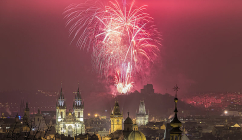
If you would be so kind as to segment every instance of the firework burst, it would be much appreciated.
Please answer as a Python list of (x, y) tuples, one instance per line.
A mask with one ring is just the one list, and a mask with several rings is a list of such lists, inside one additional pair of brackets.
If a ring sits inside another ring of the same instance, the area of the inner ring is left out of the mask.
[(69, 33), (73, 38), (72, 42), (77, 40), (77, 45), (81, 48), (92, 49), (92, 54), (93, 64), (100, 74), (107, 78), (110, 77), (114, 81), (116, 88), (119, 93), (128, 93), (131, 89), (138, 74), (143, 76), (149, 68), (150, 64), (154, 61), (157, 56), (159, 41), (159, 34), (156, 29), (152, 24), (153, 18), (143, 11), (147, 10), (145, 5), (135, 9), (134, 1), (128, 6), (124, 0), (122, 8), (118, 2), (119, 1), (110, 1), (109, 5), (104, 6), (98, 2), (88, 1), (86, 3), (78, 4), (74, 4), (67, 7), (64, 13), (67, 20), (66, 24), (69, 26)]

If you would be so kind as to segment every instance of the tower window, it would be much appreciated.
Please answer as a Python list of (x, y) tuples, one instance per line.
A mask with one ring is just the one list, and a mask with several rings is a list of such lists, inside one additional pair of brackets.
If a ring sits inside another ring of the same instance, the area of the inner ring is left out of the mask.
[(63, 112), (61, 112), (61, 118), (63, 118)]
[(78, 118), (80, 118), (80, 112), (78, 112)]

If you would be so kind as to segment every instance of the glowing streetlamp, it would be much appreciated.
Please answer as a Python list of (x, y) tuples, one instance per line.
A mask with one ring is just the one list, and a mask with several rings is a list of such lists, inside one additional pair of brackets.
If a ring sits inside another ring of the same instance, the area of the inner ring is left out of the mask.
[(225, 109), (224, 114), (227, 115), (228, 111), (226, 110)]

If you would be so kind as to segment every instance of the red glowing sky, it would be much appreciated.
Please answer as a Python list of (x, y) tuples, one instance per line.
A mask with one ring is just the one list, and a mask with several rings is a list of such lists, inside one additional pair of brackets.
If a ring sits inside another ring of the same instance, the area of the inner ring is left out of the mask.
[[(242, 86), (242, 67), (241, 63), (242, 57), (242, 44), (241, 40), (242, 32), (242, 2), (238, 0), (232, 0), (228, 1), (222, 0), (184, 0), (180, 1), (176, 0), (136, 0), (137, 5), (148, 4), (148, 11), (154, 19), (155, 23), (162, 35), (162, 42), (160, 62), (154, 66), (150, 81), (147, 83), (153, 83), (156, 92), (164, 93), (167, 88), (167, 92), (172, 92), (172, 88), (175, 84), (179, 84), (182, 93), (190, 93), (208, 91), (239, 91)], [(65, 21), (62, 14), (65, 7), (72, 3), (76, 3), (81, 1), (65, 0), (55, 0), (51, 1), (41, 0), (30, 1), (24, 0), (2, 0), (0, 3), (0, 62), (1, 67), (0, 74), (0, 90), (15, 90), (20, 89), (27, 90), (34, 89), (57, 90), (60, 88), (60, 82), (63, 81), (63, 88), (67, 91), (71, 91), (76, 90), (78, 81), (80, 82), (80, 87), (86, 92), (105, 92), (103, 84), (92, 69), (91, 64), (90, 54), (85, 51), (81, 50), (74, 45), (69, 44), (71, 39), (68, 36), (68, 30), (65, 26)]]

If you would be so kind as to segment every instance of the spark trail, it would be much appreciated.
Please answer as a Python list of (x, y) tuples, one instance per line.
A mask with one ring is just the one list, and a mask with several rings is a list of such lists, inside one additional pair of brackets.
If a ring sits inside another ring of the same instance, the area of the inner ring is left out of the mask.
[(82, 49), (92, 50), (93, 66), (97, 69), (100, 74), (110, 80), (110, 76), (116, 87), (117, 92), (125, 94), (129, 92), (135, 83), (136, 79), (145, 75), (149, 70), (151, 62), (152, 64), (157, 57), (159, 50), (159, 34), (154, 25), (153, 24), (153, 18), (149, 14), (144, 12), (147, 6), (146, 5), (136, 8), (134, 0), (128, 6), (124, 0), (121, 8), (118, 1), (114, 0), (109, 2), (109, 5), (103, 5), (97, 1), (89, 1), (79, 4), (73, 4), (67, 7), (64, 13), (67, 20), (66, 24), (69, 28), (69, 34), (73, 37), (72, 42), (76, 41), (78, 46)]

